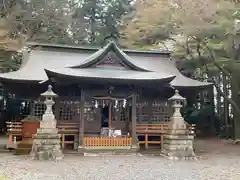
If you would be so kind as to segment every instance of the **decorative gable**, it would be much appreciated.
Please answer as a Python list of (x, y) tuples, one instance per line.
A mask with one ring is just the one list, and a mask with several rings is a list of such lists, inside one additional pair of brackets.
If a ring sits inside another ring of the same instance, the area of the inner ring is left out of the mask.
[(93, 67), (97, 68), (123, 69), (127, 70), (131, 69), (132, 70), (145, 72), (149, 72), (149, 70), (144, 68), (140, 67), (131, 61), (131, 58), (121, 50), (120, 50), (114, 42), (109, 42), (108, 44), (90, 56), (89, 57), (87, 61), (82, 64), (74, 66), (69, 67), (72, 68), (93, 68)]
[(113, 51), (108, 52), (95, 66), (98, 67), (106, 68), (121, 69), (129, 69)]

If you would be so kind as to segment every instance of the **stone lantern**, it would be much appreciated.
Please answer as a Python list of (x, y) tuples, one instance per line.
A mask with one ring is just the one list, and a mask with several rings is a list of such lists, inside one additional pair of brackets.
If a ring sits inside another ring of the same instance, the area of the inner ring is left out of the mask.
[(185, 103), (185, 98), (179, 95), (179, 91), (177, 90), (175, 90), (175, 94), (170, 98), (168, 99), (172, 105), (173, 110), (173, 114), (171, 118), (170, 119), (170, 130), (174, 131), (176, 133), (185, 134), (186, 128), (186, 124), (180, 112), (180, 108), (181, 109), (183, 105), (181, 104)]
[(183, 159), (195, 159), (195, 154), (193, 151), (193, 144), (194, 136), (188, 133), (189, 132), (187, 128), (187, 126), (180, 112), (182, 105), (185, 101), (185, 98), (179, 95), (179, 91), (177, 90), (176, 89), (175, 93), (169, 100), (171, 103), (174, 111), (169, 123), (169, 128), (167, 132), (164, 136), (162, 151), (162, 154), (166, 157), (170, 159), (176, 159), (174, 160)]
[(55, 103), (53, 99), (53, 98), (57, 98), (55, 97), (59, 96), (52, 91), (52, 87), (50, 84), (47, 91), (41, 94), (41, 96), (45, 97), (45, 99), (44, 104), (46, 105), (46, 109), (44, 114), (43, 115), (41, 123), (41, 126), (39, 127), (43, 127), (46, 126), (46, 128), (53, 127), (51, 128), (56, 128), (56, 123), (55, 116), (54, 116), (52, 108)]
[(40, 127), (37, 131), (33, 138), (34, 138), (33, 143), (32, 150), (30, 155), (32, 159), (45, 160), (55, 160), (62, 159), (63, 157), (62, 150), (61, 152), (60, 145), (60, 135), (58, 134), (58, 130), (56, 127), (56, 122), (55, 117), (53, 113), (52, 107), (55, 103), (53, 100), (54, 97), (57, 97), (57, 93), (56, 95), (52, 90), (52, 86), (50, 84), (47, 91), (41, 94), (42, 97), (43, 95), (46, 99), (44, 102), (46, 106), (46, 110), (44, 114), (43, 115), (42, 120), (40, 123)]

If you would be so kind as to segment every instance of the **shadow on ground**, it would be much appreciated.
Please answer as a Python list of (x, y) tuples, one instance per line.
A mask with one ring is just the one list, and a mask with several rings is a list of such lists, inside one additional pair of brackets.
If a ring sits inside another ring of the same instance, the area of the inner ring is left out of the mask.
[[(194, 144), (194, 148), (195, 152), (198, 157), (207, 158), (214, 156), (220, 156), (224, 155), (233, 156), (238, 156), (240, 151), (240, 145), (238, 144), (232, 144), (234, 143), (228, 140), (225, 140), (213, 138), (206, 138), (204, 139), (195, 139)], [(150, 154), (155, 155), (160, 154), (160, 150), (161, 151), (159, 147), (155, 148), (153, 147), (149, 147), (149, 150), (145, 150), (143, 149), (142, 148), (141, 153), (146, 154)], [(5, 136), (0, 136), (0, 152), (7, 152), (3, 150), (6, 145), (7, 141), (7, 137)]]
[(194, 143), (194, 147), (196, 155), (201, 156), (209, 156), (214, 154), (215, 155), (239, 155), (240, 150), (240, 146), (239, 144), (235, 144), (230, 140), (226, 140), (213, 138), (209, 138), (207, 139), (196, 139)]

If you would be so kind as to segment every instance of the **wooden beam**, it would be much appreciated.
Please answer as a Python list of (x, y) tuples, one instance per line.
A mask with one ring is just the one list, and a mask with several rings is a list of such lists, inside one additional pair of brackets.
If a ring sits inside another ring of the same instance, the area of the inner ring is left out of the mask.
[(131, 117), (132, 121), (132, 149), (138, 149), (137, 143), (138, 143), (136, 131), (136, 95), (134, 92), (132, 95), (132, 119)]
[(84, 135), (84, 108), (85, 100), (84, 96), (83, 89), (81, 89), (81, 94), (80, 109), (80, 117), (79, 121), (80, 119), (79, 134), (79, 144), (78, 151), (82, 151), (80, 150), (83, 149), (84, 141), (83, 143)]
[(108, 117), (109, 115), (108, 120), (108, 126), (110, 130), (112, 127), (112, 102), (113, 101), (109, 100), (108, 106), (109, 112), (109, 113)]

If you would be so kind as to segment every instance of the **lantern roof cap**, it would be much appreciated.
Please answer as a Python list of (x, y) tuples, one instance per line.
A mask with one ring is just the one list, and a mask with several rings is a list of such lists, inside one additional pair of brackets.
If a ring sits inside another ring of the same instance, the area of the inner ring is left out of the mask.
[(45, 92), (41, 94), (41, 96), (48, 97), (57, 97), (58, 95), (57, 94), (53, 92), (52, 87), (52, 85), (49, 85), (47, 91), (45, 91)]
[(175, 90), (175, 94), (171, 97), (167, 100), (170, 100), (172, 101), (177, 100), (185, 100), (185, 98), (180, 95), (178, 90)]

